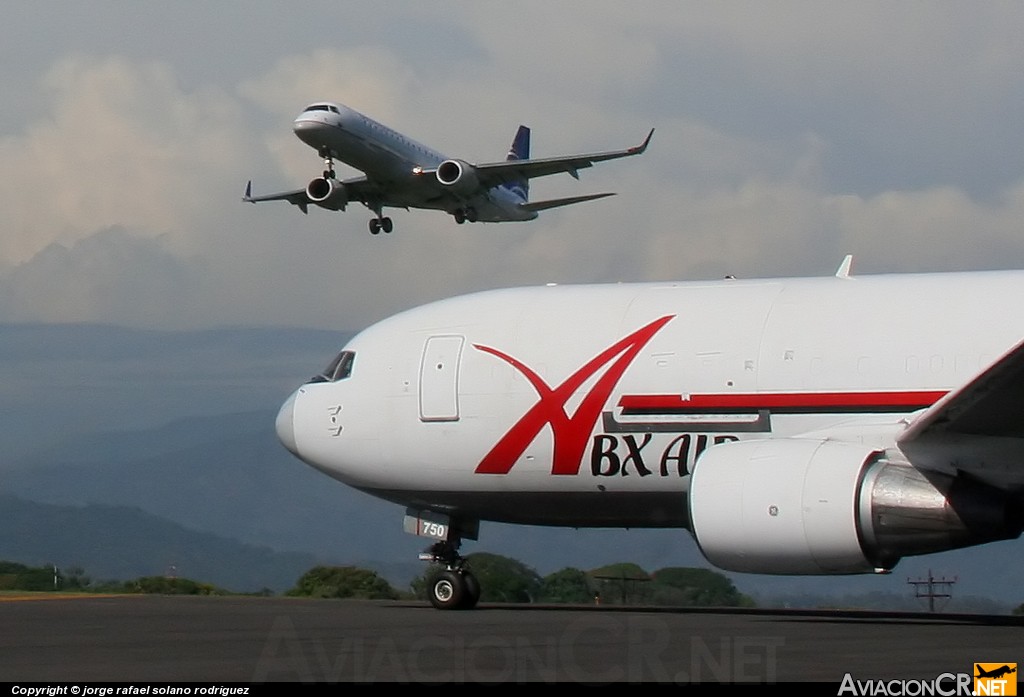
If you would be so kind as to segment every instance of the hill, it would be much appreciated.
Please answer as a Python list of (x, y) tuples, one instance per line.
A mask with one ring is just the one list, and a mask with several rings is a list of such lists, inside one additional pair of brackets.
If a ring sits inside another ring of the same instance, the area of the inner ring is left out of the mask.
[(0, 496), (0, 558), (34, 565), (55, 564), (62, 568), (81, 566), (93, 579), (126, 579), (144, 576), (171, 575), (189, 577), (238, 591), (259, 591), (266, 588), (279, 592), (288, 589), (317, 559), (309, 554), (275, 552), (269, 548), (243, 544), (206, 532), (190, 530), (137, 509), (123, 506), (90, 505), (82, 507), (49, 505), (26, 501), (10, 496)]

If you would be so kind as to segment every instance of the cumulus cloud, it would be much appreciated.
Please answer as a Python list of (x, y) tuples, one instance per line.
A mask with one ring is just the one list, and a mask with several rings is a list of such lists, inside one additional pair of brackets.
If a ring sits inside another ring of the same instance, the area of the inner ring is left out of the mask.
[(226, 171), (240, 149), (238, 107), (214, 89), (186, 94), (178, 85), (172, 67), (162, 63), (142, 64), (111, 56), (99, 58), (77, 57), (62, 59), (47, 72), (40, 89), (47, 95), (46, 107), (22, 122), (25, 130), (0, 137), (0, 157), (8, 184), (0, 192), (0, 205), (5, 211), (4, 234), (0, 239), (0, 257), (7, 263), (22, 262), (54, 242), (71, 243), (105, 227), (122, 226), (150, 237), (185, 228), (196, 221), (195, 211), (214, 205), (220, 191), (217, 174)]
[[(208, 73), (195, 73), (198, 56), (169, 52), (157, 57), (120, 54), (117, 46), (52, 56), (25, 98), (34, 111), (0, 131), (1, 205), (5, 213), (0, 244), (0, 319), (109, 322), (147, 326), (298, 324), (353, 329), (410, 305), (481, 288), (531, 283), (653, 280), (830, 273), (845, 253), (855, 253), (860, 272), (1002, 267), (1024, 263), (1018, 231), (1024, 197), (1023, 140), (1015, 129), (1024, 51), (1010, 31), (1019, 10), (873, 5), (823, 7), (784, 3), (738, 12), (729, 5), (656, 5), (640, 11), (615, 4), (448, 5), (438, 10), (408, 8), (340, 21), (345, 7), (324, 4), (316, 27), (281, 28), (281, 42), (257, 46), (239, 41), (231, 65), (245, 65), (244, 51), (259, 51), (258, 70), (228, 73), (211, 60)], [(341, 101), (451, 155), (473, 160), (500, 159), (518, 122), (532, 125), (535, 156), (632, 145), (653, 125), (658, 130), (646, 155), (585, 170), (579, 183), (564, 175), (533, 182), (534, 199), (616, 190), (618, 197), (545, 213), (535, 223), (458, 226), (438, 212), (392, 210), (396, 233), (370, 238), (365, 229), (370, 213), (357, 205), (340, 214), (313, 209), (307, 217), (283, 202), (244, 206), (238, 199), (249, 176), (258, 192), (302, 186), (321, 169), (318, 156), (290, 133), (291, 120), (304, 104), (321, 98)], [(531, 50), (523, 51), (522, 26), (529, 25)]]
[(195, 310), (198, 298), (193, 295), (196, 280), (187, 265), (166, 250), (159, 239), (150, 239), (130, 234), (115, 226), (78, 240), (69, 246), (54, 243), (0, 277), (0, 315), (7, 321), (53, 322), (60, 323), (97, 322), (146, 326), (181, 326), (185, 317)]

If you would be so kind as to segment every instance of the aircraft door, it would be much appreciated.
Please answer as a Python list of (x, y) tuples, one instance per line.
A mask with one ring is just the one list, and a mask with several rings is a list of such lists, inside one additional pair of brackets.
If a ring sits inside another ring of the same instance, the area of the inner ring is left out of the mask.
[(457, 421), (459, 417), (458, 384), (459, 368), (464, 340), (463, 336), (431, 336), (425, 343), (420, 369), (419, 399), (420, 419), (424, 421)]

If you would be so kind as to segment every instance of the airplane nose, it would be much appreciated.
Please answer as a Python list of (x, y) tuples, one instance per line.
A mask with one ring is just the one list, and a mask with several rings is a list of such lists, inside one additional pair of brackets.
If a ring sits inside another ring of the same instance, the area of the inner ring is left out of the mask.
[(293, 122), (293, 131), (298, 138), (312, 147), (319, 147), (323, 138), (330, 129), (322, 120), (301, 116)]
[(276, 418), (275, 426), (278, 437), (280, 441), (291, 453), (297, 457), (299, 456), (298, 449), (296, 443), (294, 425), (294, 414), (296, 397), (298, 392), (291, 395), (282, 406)]

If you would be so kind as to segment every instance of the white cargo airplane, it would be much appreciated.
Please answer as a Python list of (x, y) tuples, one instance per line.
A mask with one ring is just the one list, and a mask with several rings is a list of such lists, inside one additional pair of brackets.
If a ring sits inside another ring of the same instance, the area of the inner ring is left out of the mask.
[(461, 539), (476, 539), (479, 520), (572, 527), (676, 527), (690, 529), (707, 560), (726, 570), (778, 574), (843, 574), (890, 571), (900, 558), (1018, 537), (1022, 529), (1024, 481), (1024, 271), (849, 277), (847, 261), (835, 277), (819, 278), (543, 287), (490, 291), (429, 304), (383, 321), (356, 335), (324, 372), (297, 390), (281, 408), (276, 424), (280, 440), (297, 457), (344, 483), (406, 507), (406, 530), (437, 540), (424, 557), (445, 565), (429, 593), (438, 608), (472, 608), (481, 590), (458, 552)]
[[(452, 215), (457, 223), (521, 221), (533, 220), (540, 211), (615, 195), (611, 193), (592, 194), (535, 202), (528, 201), (529, 179), (565, 172), (578, 179), (578, 171), (599, 162), (641, 154), (646, 150), (653, 133), (653, 128), (641, 145), (623, 150), (537, 159), (530, 159), (530, 130), (524, 126), (519, 127), (505, 161), (473, 165), (463, 160), (451, 158), (420, 144), (344, 105), (324, 102), (309, 105), (294, 121), (293, 130), (301, 140), (317, 150), (326, 165), (322, 175), (312, 180), (306, 188), (266, 195), (253, 196), (251, 179), (242, 200), (253, 203), (272, 200), (286, 200), (307, 213), (310, 203), (329, 210), (344, 210), (350, 202), (360, 202), (377, 215), (368, 223), (371, 234), (390, 233), (394, 227), (391, 218), (383, 215), (383, 208), (416, 208), (442, 210)], [(338, 181), (334, 169), (335, 158), (363, 172), (363, 176)]]

